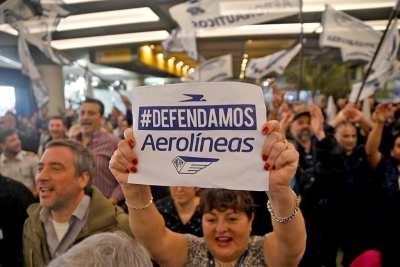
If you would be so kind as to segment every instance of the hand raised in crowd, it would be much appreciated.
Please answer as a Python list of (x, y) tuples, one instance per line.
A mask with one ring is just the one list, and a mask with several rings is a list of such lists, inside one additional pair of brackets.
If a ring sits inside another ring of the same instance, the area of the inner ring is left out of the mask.
[(113, 157), (111, 158), (109, 167), (114, 176), (121, 185), (121, 187), (125, 188), (131, 186), (127, 183), (128, 181), (128, 174), (131, 172), (136, 172), (137, 168), (136, 164), (138, 163), (138, 159), (136, 155), (131, 148), (134, 146), (135, 141), (132, 128), (129, 128), (124, 131), (124, 135), (125, 139), (120, 141), (118, 144), (118, 149), (114, 153)]
[[(272, 120), (264, 124), (263, 129), (263, 133), (267, 134), (268, 136), (265, 141), (262, 152), (263, 152), (263, 159), (268, 158), (265, 162), (265, 169), (270, 171), (269, 179), (270, 191), (284, 187), (290, 186), (290, 184), (297, 170), (299, 154), (291, 143), (284, 139), (280, 133), (279, 121)], [(269, 131), (265, 131), (266, 128)]]
[(295, 115), (295, 113), (291, 112), (285, 112), (281, 114), (281, 119), (279, 120), (280, 124), (280, 128), (282, 133), (287, 133), (288, 130), (290, 126), (291, 121), (292, 122)]
[(280, 109), (278, 108), (282, 105), (284, 97), (284, 93), (282, 94), (281, 94), (279, 89), (276, 83), (274, 82), (272, 85), (273, 92), (272, 99), (271, 101), (274, 109)]
[(378, 122), (384, 123), (385, 122), (394, 115), (393, 114), (392, 104), (386, 103), (381, 103), (376, 106), (374, 114), (377, 121)]
[(314, 133), (318, 139), (319, 140), (323, 140), (321, 139), (325, 138), (325, 135), (323, 127), (324, 121), (324, 117), (322, 111), (317, 105), (314, 105), (310, 107), (309, 110), (311, 117), (311, 129)]
[(363, 121), (364, 119), (365, 121), (365, 115), (358, 109), (354, 107), (347, 107), (347, 106), (341, 111), (345, 117), (346, 121), (353, 123), (358, 123)]

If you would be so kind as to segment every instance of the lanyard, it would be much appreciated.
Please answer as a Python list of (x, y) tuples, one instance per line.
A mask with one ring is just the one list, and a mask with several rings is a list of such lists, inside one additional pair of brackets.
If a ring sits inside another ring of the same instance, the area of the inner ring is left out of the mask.
[[(234, 266), (236, 267), (240, 267), (243, 263), (248, 253), (248, 250), (246, 250), (242, 255), (239, 260), (237, 264), (237, 265)], [(211, 267), (215, 267), (216, 265), (215, 266), (215, 261), (213, 256), (209, 251), (208, 254), (208, 258), (209, 262), (208, 260), (209, 265), (207, 266)]]

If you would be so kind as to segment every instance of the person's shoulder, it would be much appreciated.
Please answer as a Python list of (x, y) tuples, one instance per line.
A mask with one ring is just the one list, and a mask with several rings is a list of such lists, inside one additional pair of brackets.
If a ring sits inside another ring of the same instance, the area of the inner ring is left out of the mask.
[(24, 157), (31, 158), (38, 158), (38, 155), (35, 153), (31, 151), (26, 151), (24, 149), (21, 153)]
[(164, 207), (169, 206), (172, 201), (172, 197), (170, 196), (166, 196), (166, 197), (159, 199), (155, 202), (156, 206), (159, 207)]

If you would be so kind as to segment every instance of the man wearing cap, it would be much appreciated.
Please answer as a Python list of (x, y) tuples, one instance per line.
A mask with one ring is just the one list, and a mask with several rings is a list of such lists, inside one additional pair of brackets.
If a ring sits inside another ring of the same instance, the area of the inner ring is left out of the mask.
[(321, 109), (317, 106), (310, 106), (309, 111), (305, 111), (295, 114), (290, 124), (290, 129), (287, 138), (291, 140), (296, 146), (300, 156), (299, 161), (299, 167), (296, 173), (296, 181), (298, 189), (297, 193), (301, 195), (302, 199), (300, 206), (305, 215), (308, 238), (307, 239), (307, 246), (305, 254), (299, 265), (300, 267), (327, 266), (336, 266), (336, 257), (339, 246), (339, 234), (340, 228), (338, 212), (338, 204), (344, 181), (342, 169), (337, 167), (343, 165), (343, 156), (337, 142), (333, 136), (324, 132), (324, 117)]

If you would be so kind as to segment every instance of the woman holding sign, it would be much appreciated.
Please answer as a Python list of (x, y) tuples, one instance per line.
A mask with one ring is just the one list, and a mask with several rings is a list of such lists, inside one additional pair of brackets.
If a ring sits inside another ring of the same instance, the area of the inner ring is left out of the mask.
[(251, 227), (254, 216), (252, 209), (254, 204), (249, 192), (220, 189), (207, 189), (201, 194), (200, 207), (204, 239), (188, 234), (181, 234), (173, 232), (165, 227), (165, 222), (152, 201), (150, 187), (146, 185), (131, 184), (127, 183), (129, 172), (136, 172), (138, 160), (132, 149), (135, 142), (132, 129), (126, 129), (125, 134), (125, 140), (120, 141), (119, 145), (110, 162), (110, 169), (121, 185), (129, 208), (129, 217), (132, 232), (149, 250), (154, 259), (162, 266), (239, 266), (243, 267), (266, 266), (272, 267), (291, 266), (297, 266), (304, 253), (306, 240), (306, 234), (304, 220), (298, 205), (297, 197), (291, 189), (290, 184), (296, 171), (298, 163), (298, 154), (294, 147), (279, 132), (279, 121), (268, 121), (262, 128), (263, 133), (267, 135), (261, 156), (264, 162), (264, 169), (270, 172), (269, 178), (268, 207), (272, 218), (274, 231), (264, 236), (251, 236)]

